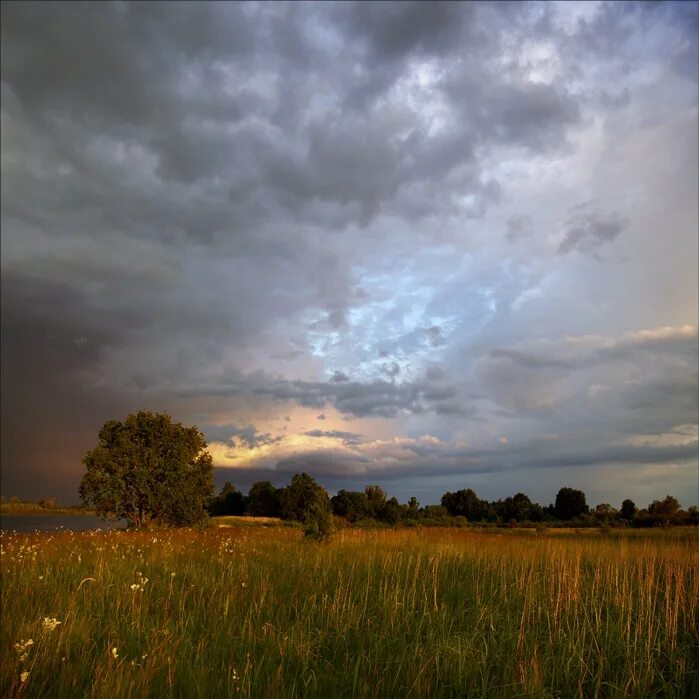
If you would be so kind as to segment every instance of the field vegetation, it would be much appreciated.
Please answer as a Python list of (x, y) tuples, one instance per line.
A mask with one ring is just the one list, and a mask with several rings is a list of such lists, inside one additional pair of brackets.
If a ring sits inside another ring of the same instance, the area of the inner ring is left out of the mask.
[(0, 503), (0, 514), (14, 515), (23, 514), (28, 514), (32, 515), (41, 514), (59, 514), (82, 515), (95, 515), (95, 511), (84, 506), (67, 506), (57, 504), (54, 498), (49, 497), (40, 499), (35, 502), (25, 500), (21, 500), (17, 497), (13, 497), (7, 500), (3, 497)]
[(699, 697), (699, 549), (696, 528), (628, 532), (551, 534), (513, 529), (484, 533), (466, 529), (428, 528), (381, 530), (342, 529), (323, 542), (310, 540), (297, 528), (240, 526), (227, 528), (2, 535), (2, 581), (0, 695), (4, 697), (351, 697)]

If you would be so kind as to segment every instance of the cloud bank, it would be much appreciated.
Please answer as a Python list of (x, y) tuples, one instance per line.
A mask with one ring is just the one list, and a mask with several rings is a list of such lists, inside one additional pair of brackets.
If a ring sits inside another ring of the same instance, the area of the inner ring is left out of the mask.
[(223, 478), (246, 484), (261, 474), (282, 483), (294, 469), (315, 473), (331, 488), (385, 481), (393, 494), (436, 502), (445, 489), (477, 486), (485, 497), (504, 497), (520, 489), (545, 502), (564, 484), (588, 489), (591, 498), (649, 500), (671, 491), (686, 505), (697, 503), (697, 233), (697, 6), (693, 3), (422, 3), (334, 4), (5, 4), (2, 8), (2, 493), (75, 499), (82, 454), (93, 445), (101, 422), (143, 408), (162, 410), (204, 429)]

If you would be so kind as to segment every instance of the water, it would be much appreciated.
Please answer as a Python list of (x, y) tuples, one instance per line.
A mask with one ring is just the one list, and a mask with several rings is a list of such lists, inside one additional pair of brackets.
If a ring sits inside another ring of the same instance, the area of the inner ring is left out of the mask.
[(6, 515), (2, 514), (0, 518), (0, 530), (9, 531), (15, 530), (20, 532), (65, 530), (82, 531), (100, 529), (124, 528), (125, 523), (121, 521), (104, 520), (99, 517), (88, 515), (54, 514), (40, 514)]

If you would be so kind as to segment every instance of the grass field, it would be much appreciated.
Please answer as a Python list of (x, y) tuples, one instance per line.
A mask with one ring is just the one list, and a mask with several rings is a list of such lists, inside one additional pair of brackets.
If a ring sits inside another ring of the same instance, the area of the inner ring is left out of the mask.
[(0, 696), (5, 697), (341, 697), (686, 697), (699, 696), (699, 540), (693, 532), (671, 532), (646, 536), (479, 533), (466, 530), (428, 529), (381, 531), (342, 530), (325, 543), (305, 541), (298, 529), (236, 527), (173, 531), (3, 535)]

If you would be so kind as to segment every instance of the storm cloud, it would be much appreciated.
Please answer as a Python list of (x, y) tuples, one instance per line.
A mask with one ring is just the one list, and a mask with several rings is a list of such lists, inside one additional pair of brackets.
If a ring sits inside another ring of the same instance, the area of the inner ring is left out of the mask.
[(2, 5), (2, 494), (76, 499), (81, 456), (93, 445), (101, 422), (140, 409), (162, 410), (205, 431), (222, 481), (308, 470), (332, 488), (389, 480), (394, 493), (437, 502), (443, 490), (475, 484), (489, 497), (507, 497), (515, 487), (546, 501), (564, 484), (596, 488), (608, 478), (607, 500), (676, 494), (685, 505), (696, 504), (697, 282), (697, 7), (695, 3), (27, 3)]

